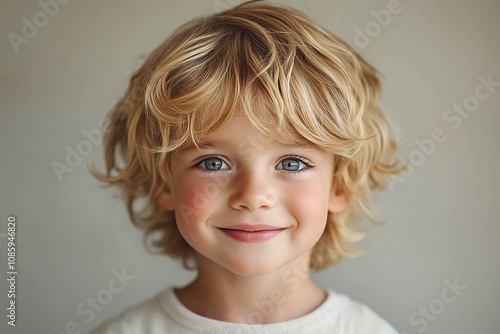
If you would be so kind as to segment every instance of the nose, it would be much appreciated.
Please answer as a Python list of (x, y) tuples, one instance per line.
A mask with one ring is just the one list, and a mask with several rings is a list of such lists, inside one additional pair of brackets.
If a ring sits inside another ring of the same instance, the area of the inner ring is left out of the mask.
[(232, 195), (229, 200), (229, 205), (233, 208), (238, 210), (255, 211), (261, 209), (270, 209), (276, 205), (276, 192), (269, 178), (261, 174), (260, 175), (254, 171), (242, 171), (237, 177), (234, 193)]

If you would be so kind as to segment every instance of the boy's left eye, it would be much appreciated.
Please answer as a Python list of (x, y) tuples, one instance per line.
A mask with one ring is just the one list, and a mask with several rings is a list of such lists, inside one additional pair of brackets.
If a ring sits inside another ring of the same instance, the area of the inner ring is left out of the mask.
[(282, 169), (288, 171), (299, 171), (308, 166), (305, 163), (299, 159), (295, 158), (286, 158), (281, 161), (276, 168), (278, 169)]

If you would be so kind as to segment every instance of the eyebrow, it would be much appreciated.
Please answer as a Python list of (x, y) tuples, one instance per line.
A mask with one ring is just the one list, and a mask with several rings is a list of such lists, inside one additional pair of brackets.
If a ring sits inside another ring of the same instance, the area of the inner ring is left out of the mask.
[[(240, 148), (240, 145), (245, 145), (242, 147), (247, 148), (249, 143), (250, 145), (254, 144), (255, 145), (253, 141), (239, 142), (229, 141), (222, 139), (217, 141), (209, 140), (202, 140), (197, 144), (200, 150), (215, 148), (213, 149), (232, 149), (236, 150)], [(284, 149), (295, 148), (320, 149), (317, 145), (307, 141), (296, 141), (288, 144), (284, 144), (276, 141), (272, 141), (271, 143), (267, 143), (264, 145), (264, 149), (269, 149), (280, 148)], [(191, 144), (180, 150), (184, 152), (192, 151), (197, 149), (195, 145), (191, 143)]]

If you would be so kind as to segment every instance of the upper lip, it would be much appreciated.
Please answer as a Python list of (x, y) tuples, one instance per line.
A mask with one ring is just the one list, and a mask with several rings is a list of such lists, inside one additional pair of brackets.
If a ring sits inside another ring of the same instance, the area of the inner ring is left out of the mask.
[(219, 227), (222, 229), (240, 230), (243, 231), (252, 232), (261, 231), (276, 230), (285, 229), (282, 227), (280, 227), (262, 224), (236, 224), (238, 225), (234, 225), (225, 227)]

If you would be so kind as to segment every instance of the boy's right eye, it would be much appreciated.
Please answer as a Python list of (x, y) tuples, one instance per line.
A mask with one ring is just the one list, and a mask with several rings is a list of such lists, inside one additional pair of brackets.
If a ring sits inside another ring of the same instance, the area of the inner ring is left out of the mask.
[(214, 157), (210, 157), (203, 160), (196, 164), (196, 166), (200, 167), (205, 170), (210, 171), (215, 171), (225, 169), (229, 169), (229, 167), (222, 159)]

